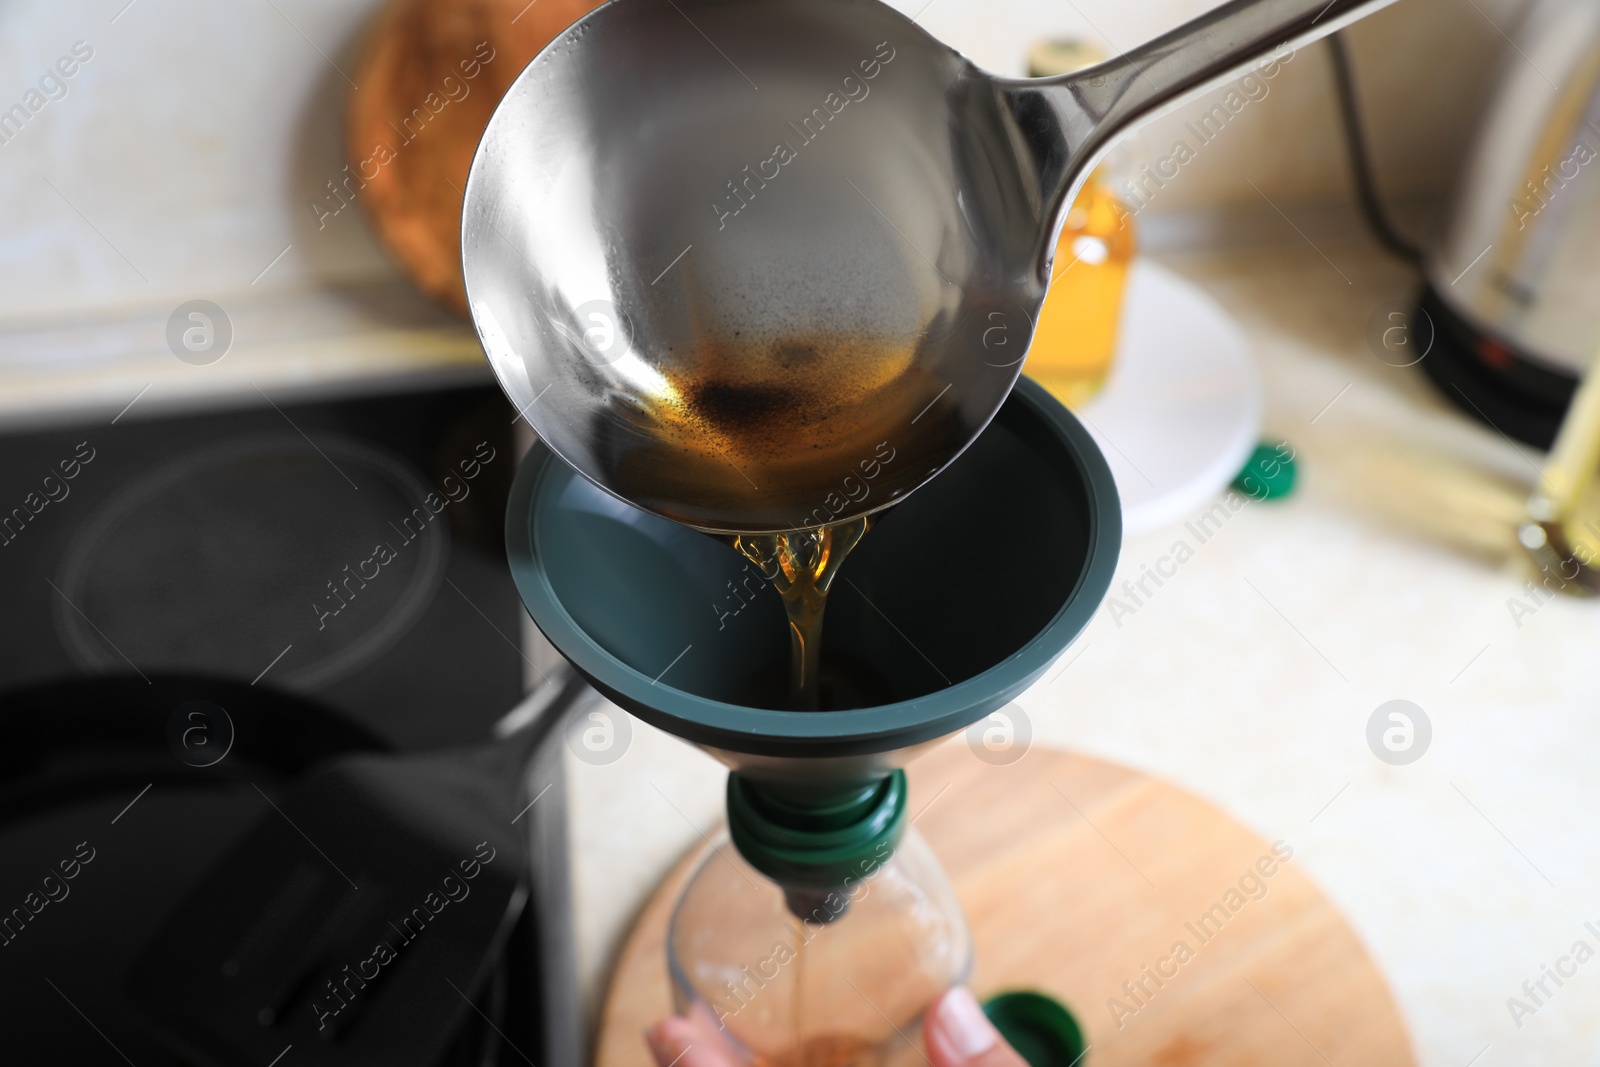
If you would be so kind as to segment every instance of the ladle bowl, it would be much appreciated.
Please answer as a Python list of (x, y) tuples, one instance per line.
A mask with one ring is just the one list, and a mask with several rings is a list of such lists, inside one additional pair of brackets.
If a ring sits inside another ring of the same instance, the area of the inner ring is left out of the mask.
[(1109, 586), (1120, 546), (1120, 509), (1109, 469), (1091, 437), (1068, 411), (1036, 384), (1024, 379), (972, 448), (919, 493), (887, 512), (842, 567), (827, 609), (822, 659), (854, 666), (868, 681), (821, 711), (781, 711), (789, 649), (780, 599), (728, 544), (618, 501), (579, 476), (541, 444), (521, 462), (508, 506), (507, 543), (513, 577), (532, 619), (560, 652), (612, 702), (656, 726), (705, 748), (746, 777), (773, 788), (869, 784), (905, 763), (919, 747), (967, 727), (1007, 704), (1042, 676), (1089, 621)]
[(1138, 121), (1258, 60), (1339, 28), (1390, 0), (1237, 0), (1109, 62), (1064, 78), (1022, 81), (991, 76), (878, 0), (613, 0), (575, 23), (527, 66), (497, 108), (477, 151), (465, 193), (462, 251), (469, 306), (489, 359), (506, 393), (551, 449), (597, 485), (644, 510), (702, 529), (729, 532), (786, 531), (872, 513), (908, 495), (956, 458), (988, 424), (1016, 381), (1049, 281), (1064, 206), (1117, 135)]

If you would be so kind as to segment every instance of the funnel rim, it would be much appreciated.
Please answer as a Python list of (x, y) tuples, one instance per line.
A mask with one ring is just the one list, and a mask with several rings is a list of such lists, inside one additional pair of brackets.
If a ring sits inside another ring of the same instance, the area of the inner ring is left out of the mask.
[(1011, 396), (1033, 409), (1042, 425), (1061, 439), (1077, 467), (1089, 509), (1086, 560), (1070, 593), (1049, 621), (1012, 653), (974, 676), (907, 701), (824, 713), (749, 707), (703, 697), (652, 678), (615, 656), (578, 625), (556, 592), (533, 547), (532, 498), (549, 464), (566, 462), (544, 444), (537, 442), (520, 463), (507, 506), (507, 558), (524, 605), (536, 626), (591, 684), (617, 706), (678, 737), (714, 749), (759, 756), (810, 757), (878, 754), (949, 736), (1003, 707), (1039, 679), (1087, 626), (1111, 584), (1121, 545), (1121, 510), (1114, 479), (1100, 449), (1082, 423), (1038, 384), (1020, 377)]

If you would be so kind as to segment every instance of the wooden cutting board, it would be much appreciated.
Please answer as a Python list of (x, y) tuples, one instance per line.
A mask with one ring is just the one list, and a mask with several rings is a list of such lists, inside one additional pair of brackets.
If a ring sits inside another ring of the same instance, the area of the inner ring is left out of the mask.
[(349, 168), (325, 199), (332, 206), (350, 198), (362, 204), (384, 244), (419, 288), (464, 314), (467, 308), (460, 256), (460, 223), (465, 185), (476, 146), (498, 102), (529, 61), (570, 24), (600, 4), (598, 0), (391, 0), (367, 32), (348, 105), (346, 146)]
[[(1015, 987), (1049, 991), (1073, 1008), (1090, 1042), (1087, 1067), (1298, 1067), (1404, 1067), (1415, 1063), (1403, 1022), (1378, 970), (1347, 923), (1301, 871), (1288, 840), (1278, 850), (1203, 800), (1156, 779), (1099, 760), (1038, 748), (1006, 768), (982, 763), (959, 737), (911, 765), (910, 811), (950, 877), (971, 924), (977, 959), (972, 985), (980, 997)], [(596, 1056), (598, 1067), (652, 1067), (641, 1033), (671, 1009), (663, 948), (666, 920), (696, 854), (668, 875), (641, 913), (621, 952), (602, 1014)], [(918, 1051), (902, 1047), (893, 1062), (924, 1063)]]

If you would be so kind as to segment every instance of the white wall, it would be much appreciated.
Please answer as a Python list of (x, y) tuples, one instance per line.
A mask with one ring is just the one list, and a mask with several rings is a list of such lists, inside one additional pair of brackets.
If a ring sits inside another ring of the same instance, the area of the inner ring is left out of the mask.
[[(183, 300), (243, 290), (287, 246), (294, 246), (250, 291), (261, 293), (384, 274), (390, 270), (357, 212), (344, 212), (319, 233), (307, 204), (342, 167), (338, 138), (348, 84), (334, 64), (353, 75), (358, 36), (379, 0), (134, 0), (6, 0), (0, 17), (0, 110), (18, 102), (51, 65), (81, 39), (95, 54), (68, 83), (67, 97), (47, 103), (0, 152), (0, 323), (131, 307), (170, 307)], [(1510, 31), (1525, 0), (1402, 0), (1355, 30), (1359, 66), (1382, 184), (1398, 196), (1436, 195), (1450, 184), (1503, 40), (1489, 19)], [(1257, 197), (1246, 177), (1280, 203), (1343, 197), (1348, 177), (1322, 47), (1313, 45), (1272, 82), (1270, 95), (1248, 109), (1150, 207), (1155, 213), (1186, 213), (1217, 206), (1248, 208)], [(1211, 6), (1199, 0), (931, 0), (920, 22), (991, 70), (1020, 75), (1027, 46), (1038, 37), (1072, 33), (1123, 49)], [(1186, 116), (1209, 107), (1202, 101), (1139, 135), (1146, 153), (1167, 153)], [(902, 0), (900, 7), (914, 13), (924, 0)]]
[(68, 96), (47, 104), (0, 152), (0, 202), (8, 206), (0, 226), (0, 317), (30, 317), (83, 308), (164, 303), (244, 289), (288, 244), (295, 246), (255, 288), (284, 289), (315, 279), (356, 278), (386, 269), (382, 256), (352, 211), (344, 213), (319, 234), (306, 202), (341, 168), (339, 133), (348, 85), (317, 49), (351, 72), (354, 38), (377, 4), (367, 0), (138, 0), (117, 16), (128, 0), (7, 0), (0, 13), (0, 108), (9, 107), (79, 39), (94, 49), (94, 55), (68, 83)]

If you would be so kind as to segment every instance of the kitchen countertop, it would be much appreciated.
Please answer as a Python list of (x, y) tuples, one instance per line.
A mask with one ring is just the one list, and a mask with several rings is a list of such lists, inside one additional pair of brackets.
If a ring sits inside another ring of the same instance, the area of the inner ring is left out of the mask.
[[(1389, 367), (1368, 349), (1368, 320), (1415, 290), (1414, 275), (1366, 244), (1318, 242), (1199, 255), (1163, 255), (1160, 262), (1199, 283), (1236, 317), (1253, 341), (1266, 384), (1266, 439), (1288, 441), (1299, 455), (1300, 487), (1287, 501), (1247, 505), (1203, 544), (1181, 526), (1126, 541), (1113, 591), (1187, 539), (1195, 553), (1130, 615), (1102, 609), (1063, 663), (1017, 702), (1033, 722), (1034, 743), (1074, 749), (1158, 775), (1213, 801), (1270, 840), (1281, 839), (1353, 924), (1391, 983), (1422, 1063), (1436, 1067), (1600, 1063), (1600, 963), (1586, 964), (1536, 1005), (1521, 989), (1581, 940), (1600, 950), (1600, 861), (1600, 841), (1588, 826), (1600, 800), (1600, 702), (1590, 673), (1600, 632), (1600, 607), (1579, 601), (1531, 599), (1520, 563), (1461, 552), (1382, 506), (1375, 471), (1436, 454), (1525, 490), (1540, 456), (1449, 410), (1415, 370)], [(719, 824), (723, 783), (721, 767), (691, 747), (634, 720), (628, 750), (609, 766), (570, 762), (581, 985), (592, 1017), (603, 993), (607, 968), (636, 910), (671, 864)], [(1415, 764), (1394, 767), (1377, 759), (1365, 740), (1368, 719), (1380, 704), (1396, 698), (1417, 703), (1432, 721), (1432, 745)], [(1514, 1021), (1508, 997), (1537, 1009)]]
[[(0, 322), (0, 433), (99, 415), (132, 420), (228, 406), (257, 405), (264, 396), (275, 402), (489, 382), (492, 378), (470, 323), (417, 294), (409, 283), (392, 271), (358, 283), (315, 285), (294, 292), (234, 293), (205, 309), (189, 302), (176, 308), (146, 303), (86, 314), (60, 314)], [(205, 330), (193, 337), (203, 350), (178, 356), (187, 329)], [(189, 319), (190, 311), (201, 311), (205, 319)]]

